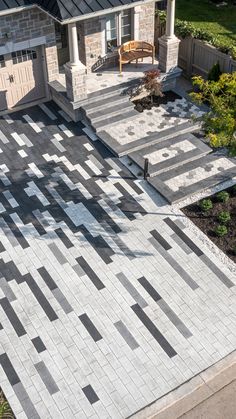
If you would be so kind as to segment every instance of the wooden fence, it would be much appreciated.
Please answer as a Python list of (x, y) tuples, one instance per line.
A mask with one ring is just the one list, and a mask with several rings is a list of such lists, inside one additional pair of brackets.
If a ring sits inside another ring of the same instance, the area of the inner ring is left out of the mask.
[(185, 75), (190, 77), (193, 75), (200, 75), (206, 78), (210, 70), (215, 63), (219, 62), (220, 68), (222, 72), (229, 73), (236, 71), (236, 61), (231, 58), (230, 55), (221, 52), (214, 47), (204, 42), (194, 38), (190, 37), (181, 40), (179, 47), (179, 59), (178, 64), (180, 68), (182, 68)]
[[(179, 57), (178, 64), (181, 69), (183, 69), (183, 73), (188, 77), (195, 75), (200, 75), (206, 78), (210, 70), (215, 63), (219, 62), (220, 66), (222, 72), (230, 73), (236, 70), (236, 60), (233, 60), (230, 56), (226, 54), (221, 52), (214, 47), (204, 42), (197, 39), (190, 37), (181, 40), (179, 47)], [(162, 36), (165, 32), (165, 23), (161, 23), (159, 18), (160, 17), (156, 16), (155, 23), (155, 41), (154, 41), (156, 48), (158, 52), (158, 38)]]

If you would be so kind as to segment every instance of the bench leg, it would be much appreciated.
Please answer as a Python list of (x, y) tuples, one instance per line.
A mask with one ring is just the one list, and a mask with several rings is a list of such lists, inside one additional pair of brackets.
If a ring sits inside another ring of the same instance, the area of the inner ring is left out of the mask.
[(136, 67), (137, 69), (138, 60), (137, 58), (136, 61)]
[(120, 74), (122, 74), (122, 65), (121, 60), (119, 64), (120, 68)]

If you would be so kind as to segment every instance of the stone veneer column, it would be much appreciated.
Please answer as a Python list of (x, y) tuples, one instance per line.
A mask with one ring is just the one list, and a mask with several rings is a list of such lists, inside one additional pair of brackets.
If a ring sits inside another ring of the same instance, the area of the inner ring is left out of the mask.
[(77, 28), (76, 23), (69, 23), (68, 26), (69, 50), (70, 52), (70, 62), (64, 65), (65, 70), (67, 97), (73, 102), (75, 102), (87, 98), (86, 76), (87, 72), (86, 68), (79, 59), (79, 54), (78, 41)]
[(179, 44), (180, 40), (176, 37), (174, 33), (175, 11), (175, 0), (168, 0), (167, 8), (166, 31), (165, 35), (159, 39), (159, 67), (163, 72), (167, 72), (174, 68), (176, 68), (178, 64), (178, 60)]

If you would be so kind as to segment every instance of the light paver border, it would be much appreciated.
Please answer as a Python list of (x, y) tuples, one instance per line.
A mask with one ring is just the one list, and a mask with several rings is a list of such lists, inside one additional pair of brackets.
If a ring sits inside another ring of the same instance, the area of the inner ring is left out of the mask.
[(236, 351), (234, 351), (218, 362), (194, 377), (158, 400), (149, 406), (129, 417), (135, 419), (177, 419), (184, 414), (188, 412), (221, 390), (236, 379)]

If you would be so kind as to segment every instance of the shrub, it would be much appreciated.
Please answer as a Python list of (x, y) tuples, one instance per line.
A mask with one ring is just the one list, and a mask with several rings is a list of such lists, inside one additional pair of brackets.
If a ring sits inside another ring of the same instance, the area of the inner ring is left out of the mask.
[(202, 199), (204, 200), (200, 201), (199, 205), (200, 209), (204, 212), (208, 212), (211, 208), (212, 210), (213, 205), (211, 200), (209, 199)]
[(236, 243), (233, 247), (232, 251), (235, 256), (236, 254)]
[(215, 229), (214, 231), (215, 233), (218, 237), (222, 237), (226, 235), (228, 232), (228, 230), (226, 226), (224, 225), (218, 225)]
[(236, 196), (236, 184), (234, 185), (233, 185), (231, 190), (233, 195)]
[(159, 96), (163, 96), (161, 89), (161, 83), (158, 79), (160, 76), (160, 71), (158, 70), (152, 69), (154, 70), (149, 70), (144, 72), (144, 76), (142, 82), (142, 83), (147, 91), (150, 92), (151, 95)]
[(217, 64), (214, 64), (208, 74), (208, 80), (211, 81), (218, 81), (222, 72), (221, 73), (219, 62), (215, 63)]
[(226, 203), (229, 199), (229, 193), (226, 191), (222, 191), (216, 194), (217, 201), (218, 200), (220, 202)]
[[(219, 41), (219, 39), (210, 32), (200, 28), (196, 28), (193, 24), (187, 21), (176, 19), (175, 24), (175, 31), (176, 35), (182, 38), (185, 38), (189, 36), (205, 41), (212, 45), (222, 52), (228, 54), (229, 52), (233, 59), (236, 59), (236, 47), (230, 43)], [(156, 10), (156, 15), (158, 15), (160, 20), (162, 24), (166, 22), (166, 11), (160, 10)], [(222, 0), (211, 0), (219, 3)]]
[(227, 211), (221, 211), (218, 216), (218, 220), (221, 224), (225, 224), (229, 222), (231, 220), (231, 216), (229, 212)]

